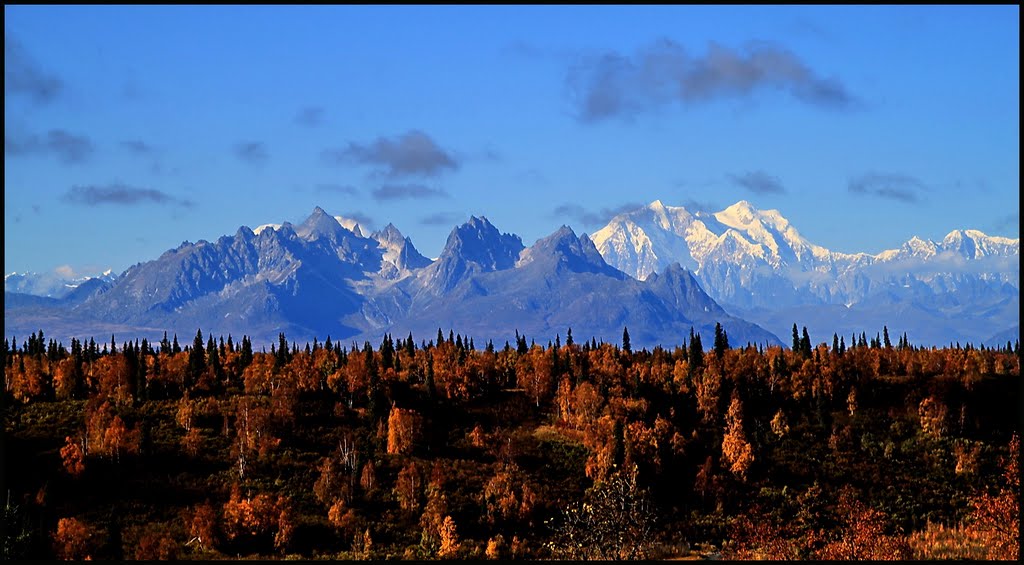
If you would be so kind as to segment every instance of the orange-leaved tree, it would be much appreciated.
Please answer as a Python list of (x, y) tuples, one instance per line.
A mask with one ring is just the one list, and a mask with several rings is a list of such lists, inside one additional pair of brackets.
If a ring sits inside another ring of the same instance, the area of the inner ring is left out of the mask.
[(1003, 463), (1003, 483), (998, 491), (992, 492), (984, 490), (970, 499), (969, 529), (975, 533), (980, 534), (986, 539), (990, 559), (1020, 560), (1019, 522), (1020, 514), (1019, 435), (1014, 434), (1010, 441), (1008, 454)]

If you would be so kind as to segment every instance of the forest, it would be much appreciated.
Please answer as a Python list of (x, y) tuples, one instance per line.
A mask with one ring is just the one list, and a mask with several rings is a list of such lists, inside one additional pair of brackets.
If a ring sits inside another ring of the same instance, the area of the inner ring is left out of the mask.
[(693, 331), (675, 347), (633, 350), (625, 327), (620, 344), (574, 339), (571, 328), (544, 345), (517, 333), (503, 344), (479, 343), (450, 329), (425, 338), (383, 336), (380, 343), (291, 342), (281, 333), (278, 343), (255, 351), (248, 337), (195, 335), (185, 346), (165, 335), (161, 342), (72, 340), (69, 349), (37, 332), (22, 343), (3, 341), (3, 428), (4, 559), (333, 559), (1015, 559), (1019, 558), (1020, 343), (993, 348), (954, 344), (942, 348), (913, 346), (904, 334), (893, 344), (885, 327), (881, 336), (835, 336), (816, 345), (793, 325), (793, 347), (731, 344), (720, 326), (709, 349)]

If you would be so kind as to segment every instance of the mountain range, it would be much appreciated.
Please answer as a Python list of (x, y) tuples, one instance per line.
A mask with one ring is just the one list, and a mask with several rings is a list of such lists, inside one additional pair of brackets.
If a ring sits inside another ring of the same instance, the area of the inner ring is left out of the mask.
[(187, 340), (200, 327), (206, 335), (249, 335), (255, 343), (274, 343), (280, 331), (298, 342), (315, 338), (377, 343), (385, 332), (425, 340), (450, 329), (499, 346), (518, 332), (542, 342), (573, 329), (576, 338), (619, 343), (625, 326), (635, 347), (681, 344), (692, 327), (709, 347), (716, 322), (724, 327), (733, 345), (787, 343), (793, 323), (807, 327), (815, 342), (830, 341), (832, 333), (873, 335), (885, 325), (896, 334), (907, 333), (912, 343), (942, 345), (956, 341), (1002, 345), (1019, 335), (1019, 239), (991, 237), (975, 230), (955, 230), (938, 243), (914, 238), (899, 248), (874, 255), (832, 252), (807, 240), (776, 210), (759, 211), (743, 200), (719, 212), (690, 211), (657, 202), (617, 216), (593, 234), (578, 234), (566, 225), (528, 247), (514, 234), (502, 233), (484, 217), (473, 216), (452, 230), (439, 257), (429, 260), (392, 224), (370, 234), (353, 219), (330, 215), (318, 206), (302, 224), (267, 224), (209, 241), (187, 242), (121, 273), (80, 281), (58, 281), (23, 275), (5, 276), (5, 335), (27, 335), (40, 329), (66, 343), (73, 337), (161, 338), (164, 331)]
[[(899, 248), (875, 254), (834, 252), (807, 240), (778, 210), (759, 210), (743, 200), (719, 212), (689, 211), (683, 207), (666, 206), (657, 200), (646, 206), (619, 215), (590, 236), (608, 263), (641, 280), (670, 263), (678, 262), (692, 271), (703, 288), (729, 312), (757, 323), (780, 336), (789, 335), (795, 321), (826, 342), (833, 332), (846, 336), (864, 331), (873, 334), (884, 327), (906, 333), (913, 343), (941, 345), (957, 341), (1006, 344), (1002, 336), (1019, 334), (1019, 239), (992, 237), (976, 230), (952, 230), (941, 242), (912, 238)], [(1002, 342), (991, 339), (998, 334)]]
[(392, 225), (366, 236), (358, 224), (316, 208), (303, 223), (242, 227), (232, 236), (223, 236), (214, 241), (185, 242), (156, 259), (135, 265), (82, 300), (40, 298), (5, 291), (5, 334), (25, 336), (42, 328), (50, 338), (116, 335), (159, 339), (165, 331), (190, 339), (198, 328), (208, 335), (249, 335), (255, 343), (274, 343), (280, 331), (294, 341), (325, 339), (378, 342), (385, 331), (403, 337), (410, 332), (424, 340), (434, 338), (438, 329), (457, 331), (483, 345), (488, 339), (500, 346), (518, 333), (540, 341), (551, 340), (574, 327), (577, 339), (593, 337), (618, 344), (628, 327), (634, 347), (679, 344), (695, 329), (709, 345), (719, 322), (734, 343), (779, 344), (776, 335), (726, 312), (700, 288), (692, 273), (673, 263), (642, 282), (607, 264), (589, 237), (564, 226), (526, 248), (517, 235), (502, 233), (484, 217), (474, 217), (453, 229), (438, 259), (428, 260)]

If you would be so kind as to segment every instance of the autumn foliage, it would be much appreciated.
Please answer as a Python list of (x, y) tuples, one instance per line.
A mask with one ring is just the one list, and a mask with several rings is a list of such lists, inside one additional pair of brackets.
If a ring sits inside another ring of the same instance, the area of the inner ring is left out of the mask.
[(69, 560), (86, 560), (91, 559), (100, 542), (99, 534), (91, 524), (77, 518), (71, 517), (69, 518), (61, 518), (57, 523), (57, 528), (53, 538), (55, 555), (60, 559)]
[(849, 348), (802, 342), (798, 350), (760, 344), (704, 350), (694, 333), (672, 348), (554, 339), (547, 343), (520, 336), (501, 345), (441, 331), (427, 339), (385, 337), (379, 346), (325, 342), (260, 344), (205, 334), (171, 340), (41, 347), (40, 341), (4, 352), (5, 471), (10, 480), (8, 511), (12, 558), (175, 559), (255, 557), (334, 559), (613, 559), (699, 557), (746, 559), (1016, 559), (1019, 554), (1019, 351), (1012, 348), (883, 346), (881, 340), (852, 338)]

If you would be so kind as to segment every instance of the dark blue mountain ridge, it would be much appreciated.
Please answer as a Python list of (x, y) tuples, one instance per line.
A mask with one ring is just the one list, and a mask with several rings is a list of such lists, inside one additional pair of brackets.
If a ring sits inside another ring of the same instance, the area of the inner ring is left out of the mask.
[(164, 330), (187, 340), (199, 327), (207, 335), (249, 335), (255, 343), (273, 343), (281, 331), (294, 341), (331, 338), (378, 343), (384, 332), (432, 337), (439, 327), (501, 344), (519, 332), (543, 341), (572, 328), (576, 334), (617, 343), (628, 326), (635, 347), (680, 344), (693, 326), (709, 344), (716, 321), (725, 327), (733, 343), (781, 343), (772, 333), (723, 311), (699, 286), (691, 273), (675, 264), (641, 282), (607, 264), (589, 237), (564, 226), (527, 248), (519, 236), (501, 232), (484, 217), (473, 217), (453, 229), (437, 261), (426, 260), (393, 224), (365, 237), (356, 226), (351, 231), (318, 206), (302, 224), (263, 228), (257, 233), (245, 226), (214, 241), (184, 242), (156, 259), (131, 266), (106, 289), (99, 285), (73, 300), (36, 301), (14, 297), (15, 307), (5, 307), (5, 333), (24, 335), (45, 328), (48, 336), (63, 339), (90, 337), (114, 328), (119, 339), (160, 338)]
[(563, 227), (521, 251), (514, 265), (506, 269), (469, 271), (443, 294), (420, 291), (424, 284), (430, 284), (429, 267), (424, 269), (425, 281), (411, 278), (396, 285), (373, 299), (374, 303), (386, 302), (378, 311), (384, 312), (398, 304), (405, 304), (405, 317), (395, 309), (390, 310), (393, 319), (365, 332), (360, 338), (373, 339), (382, 332), (434, 336), (438, 328), (454, 328), (481, 341), (489, 339), (500, 344), (514, 336), (515, 332), (550, 339), (572, 327), (578, 336), (595, 336), (606, 341), (619, 342), (624, 327), (630, 328), (631, 340), (636, 347), (680, 344), (693, 327), (705, 341), (712, 339), (715, 323), (721, 323), (736, 345), (748, 342), (780, 344), (777, 337), (757, 326), (728, 314), (701, 290), (691, 273), (674, 264), (662, 276), (639, 282), (607, 264), (586, 235), (578, 237), (568, 226)]
[(452, 230), (438, 259), (417, 275), (418, 292), (426, 292), (436, 295), (443, 295), (452, 291), (460, 282), (477, 273), (505, 270), (513, 267), (524, 247), (520, 237), (512, 234), (502, 234), (484, 217), (471, 216), (468, 221)]

